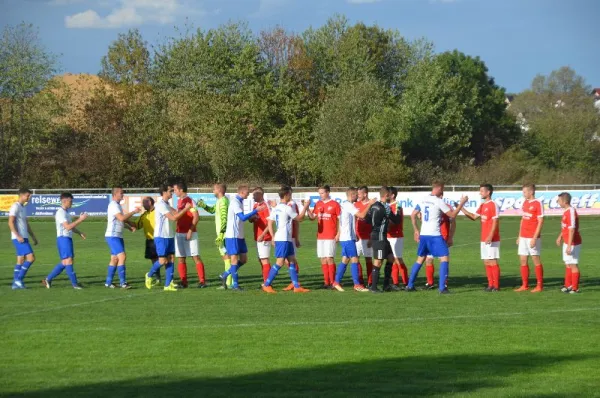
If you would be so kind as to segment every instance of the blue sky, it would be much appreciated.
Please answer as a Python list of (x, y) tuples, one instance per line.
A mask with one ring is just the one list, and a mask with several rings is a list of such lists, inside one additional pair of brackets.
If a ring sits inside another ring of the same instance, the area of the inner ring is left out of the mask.
[(38, 25), (43, 42), (50, 51), (59, 54), (62, 72), (97, 73), (100, 68), (100, 59), (119, 32), (123, 32), (132, 27), (138, 27), (148, 42), (156, 43), (175, 33), (175, 26), (182, 27), (187, 22), (196, 27), (208, 29), (230, 20), (246, 20), (255, 32), (280, 24), (291, 31), (300, 32), (310, 26), (318, 27), (335, 13), (345, 14), (352, 22), (360, 21), (398, 30), (401, 34), (410, 39), (425, 37), (434, 43), (436, 51), (457, 50), (483, 59), (498, 84), (507, 88), (508, 92), (518, 92), (528, 87), (534, 76), (539, 73), (545, 74), (564, 65), (572, 66), (593, 87), (600, 87), (600, 47), (596, 25), (600, 23), (600, 0), (303, 0), (0, 0), (0, 28), (24, 21)]

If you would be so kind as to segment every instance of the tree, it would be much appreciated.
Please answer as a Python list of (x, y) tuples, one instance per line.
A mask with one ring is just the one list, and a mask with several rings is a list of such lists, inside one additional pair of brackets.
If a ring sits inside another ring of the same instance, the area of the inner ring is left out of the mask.
[(149, 82), (151, 61), (150, 54), (147, 48), (147, 44), (143, 39), (138, 29), (133, 29), (123, 34), (119, 34), (117, 39), (109, 47), (107, 55), (103, 56), (101, 62), (102, 68), (99, 76), (113, 83), (136, 84), (144, 84)]

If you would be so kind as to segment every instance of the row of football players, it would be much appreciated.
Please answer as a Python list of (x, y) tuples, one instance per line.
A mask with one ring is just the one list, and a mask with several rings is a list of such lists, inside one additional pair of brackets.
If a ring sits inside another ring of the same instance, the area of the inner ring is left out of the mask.
[[(482, 183), (480, 190), (482, 203), (474, 215), (465, 209), (466, 196), (454, 209), (443, 200), (443, 183), (434, 183), (431, 195), (418, 204), (411, 215), (415, 239), (418, 243), (418, 257), (409, 275), (403, 259), (403, 211), (396, 201), (398, 191), (392, 187), (383, 187), (379, 193), (379, 200), (368, 199), (368, 187), (347, 189), (347, 199), (340, 204), (330, 198), (329, 186), (319, 188), (320, 199), (313, 208), (303, 201), (301, 210), (293, 200), (291, 188), (283, 186), (279, 192), (280, 203), (265, 203), (263, 190), (257, 187), (253, 191), (255, 204), (253, 212), (243, 213), (243, 200), (250, 196), (248, 186), (240, 186), (230, 202), (224, 184), (215, 184), (214, 191), (217, 201), (213, 208), (201, 201), (197, 204), (188, 196), (185, 182), (160, 188), (158, 203), (150, 197), (143, 199), (144, 212), (135, 223), (131, 219), (141, 208), (128, 213), (122, 211), (123, 188), (113, 188), (105, 237), (110, 253), (105, 287), (114, 288), (113, 280), (116, 272), (119, 277), (119, 286), (124, 289), (130, 288), (126, 278), (126, 257), (123, 229), (143, 229), (146, 236), (145, 257), (151, 260), (151, 269), (146, 275), (146, 288), (158, 285), (161, 268), (165, 268), (166, 276), (164, 290), (172, 291), (188, 287), (186, 258), (191, 256), (196, 265), (199, 288), (206, 287), (204, 265), (199, 255), (197, 224), (199, 219), (197, 207), (216, 214), (216, 244), (225, 265), (225, 272), (221, 274), (222, 288), (240, 289), (238, 282), (238, 270), (248, 261), (243, 222), (254, 222), (254, 236), (261, 265), (264, 282), (261, 289), (273, 294), (272, 282), (283, 265), (287, 263), (292, 282), (285, 290), (308, 292), (299, 284), (296, 251), (299, 246), (299, 223), (305, 218), (318, 221), (317, 254), (321, 262), (324, 281), (323, 287), (344, 291), (341, 282), (349, 263), (355, 290), (361, 292), (378, 292), (380, 269), (384, 268), (383, 291), (401, 290), (399, 283), (400, 275), (406, 291), (415, 291), (415, 281), (422, 264), (426, 262), (427, 278), (426, 288), (433, 288), (433, 257), (440, 259), (440, 293), (448, 294), (449, 249), (454, 235), (454, 219), (461, 210), (471, 220), (481, 219), (481, 257), (484, 263), (488, 280), (487, 292), (499, 290), (500, 269), (498, 262), (500, 252), (499, 211), (492, 199), (493, 186)], [(518, 242), (523, 284), (517, 291), (529, 290), (528, 256), (532, 256), (537, 282), (532, 292), (543, 291), (543, 267), (540, 260), (543, 205), (535, 199), (535, 186), (525, 184), (522, 222)], [(77, 226), (88, 217), (84, 212), (73, 222), (69, 211), (73, 197), (65, 192), (61, 197), (61, 206), (56, 213), (57, 247), (61, 260), (42, 283), (49, 289), (54, 278), (65, 269), (75, 289), (81, 288), (73, 268), (73, 232), (85, 238)], [(27, 221), (24, 208), (31, 194), (29, 190), (21, 189), (18, 201), (10, 208), (9, 225), (17, 256), (13, 284), (14, 289), (24, 288), (24, 277), (35, 259), (29, 240), (35, 245), (37, 240)], [(564, 292), (578, 292), (579, 274), (578, 263), (581, 239), (578, 229), (578, 215), (570, 204), (570, 194), (564, 193), (559, 196), (559, 203), (565, 210), (557, 245), (563, 241), (563, 256), (566, 266)], [(342, 261), (336, 266), (334, 260), (338, 241), (342, 250)], [(175, 256), (178, 260), (179, 285), (173, 281)], [(168, 204), (174, 192), (180, 198), (176, 210)], [(367, 280), (366, 288), (359, 257), (365, 257)], [(270, 265), (271, 245), (275, 248), (276, 264)]]

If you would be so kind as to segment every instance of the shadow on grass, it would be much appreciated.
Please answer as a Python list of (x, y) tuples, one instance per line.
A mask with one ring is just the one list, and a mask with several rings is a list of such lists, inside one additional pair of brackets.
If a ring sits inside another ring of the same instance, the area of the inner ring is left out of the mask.
[[(283, 369), (237, 376), (210, 377), (196, 376), (175, 378), (169, 375), (171, 369), (163, 374), (159, 373), (152, 377), (102, 383), (95, 383), (38, 390), (33, 392), (8, 395), (31, 397), (129, 397), (175, 396), (180, 397), (219, 396), (268, 396), (272, 397), (329, 396), (429, 396), (454, 393), (475, 393), (485, 395), (492, 393), (498, 395), (517, 394), (521, 396), (539, 396), (539, 391), (527, 393), (527, 382), (512, 377), (534, 372), (565, 362), (589, 359), (581, 356), (544, 355), (533, 353), (514, 353), (493, 355), (455, 355), (396, 358), (316, 366), (312, 367)], [(555, 385), (547, 387), (555, 391), (560, 388), (558, 379)], [(231, 368), (236, 370), (236, 359), (231, 358)], [(157, 368), (161, 367), (161, 359), (157, 358)], [(568, 390), (572, 395), (579, 392)]]

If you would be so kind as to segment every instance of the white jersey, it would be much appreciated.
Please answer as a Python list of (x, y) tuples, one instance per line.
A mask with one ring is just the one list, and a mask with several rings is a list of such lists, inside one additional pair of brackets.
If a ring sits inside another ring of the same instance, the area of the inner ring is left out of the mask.
[(68, 230), (64, 228), (63, 223), (66, 222), (69, 224), (72, 222), (72, 218), (70, 214), (64, 208), (60, 207), (57, 211), (55, 215), (55, 219), (57, 232), (57, 237), (67, 237), (72, 238), (72, 230)]
[(418, 204), (415, 209), (421, 212), (422, 215), (421, 220), (421, 229), (420, 234), (423, 236), (441, 236), (440, 226), (442, 219), (442, 215), (452, 210), (442, 199), (430, 194)]
[(111, 201), (108, 207), (107, 214), (108, 221), (106, 230), (105, 237), (113, 237), (122, 238), (123, 236), (124, 222), (117, 219), (115, 214), (124, 214), (121, 205), (115, 201)]
[(225, 234), (225, 238), (244, 239), (245, 236), (243, 222), (238, 216), (239, 213), (243, 213), (243, 204), (242, 200), (239, 196), (235, 195), (230, 201), (229, 208), (228, 206), (227, 225)]
[(358, 209), (352, 203), (346, 200), (341, 203), (340, 228), (340, 242), (352, 241), (356, 241), (356, 232), (355, 228), (356, 224), (355, 220), (355, 216), (358, 212)]
[(299, 215), (289, 204), (279, 203), (276, 207), (272, 209), (268, 219), (274, 221), (276, 225), (276, 230), (274, 238), (274, 242), (293, 242), (292, 233), (292, 226), (293, 220)]
[(165, 200), (161, 198), (156, 202), (155, 211), (155, 219), (154, 238), (175, 238), (175, 222), (170, 220), (166, 216), (166, 214), (171, 213), (172, 208)]
[[(28, 232), (26, 210), (24, 206), (19, 202), (15, 202), (9, 209), (9, 216), (15, 216), (15, 227), (21, 237), (27, 240), (29, 236)], [(11, 240), (17, 239), (17, 237), (11, 230)]]

